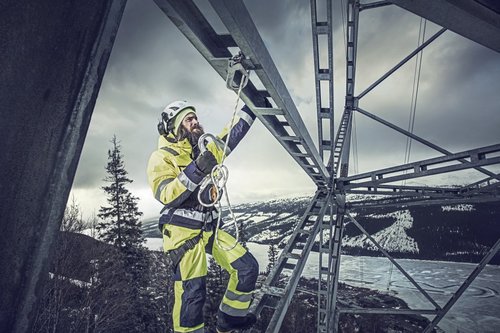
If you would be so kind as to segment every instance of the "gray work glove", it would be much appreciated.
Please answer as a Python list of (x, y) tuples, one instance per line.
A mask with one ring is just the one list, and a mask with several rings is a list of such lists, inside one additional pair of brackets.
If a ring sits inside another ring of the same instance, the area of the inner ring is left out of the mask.
[(199, 170), (206, 175), (210, 173), (215, 165), (217, 165), (217, 161), (215, 157), (211, 151), (207, 150), (206, 150), (198, 156), (195, 162), (196, 165)]

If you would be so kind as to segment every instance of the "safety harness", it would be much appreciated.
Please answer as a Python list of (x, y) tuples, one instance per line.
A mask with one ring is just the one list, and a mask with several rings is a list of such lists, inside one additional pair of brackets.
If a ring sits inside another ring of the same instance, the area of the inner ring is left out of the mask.
[[(227, 193), (226, 184), (228, 177), (228, 168), (223, 164), (229, 149), (228, 144), (231, 131), (228, 132), (225, 142), (221, 143), (216, 137), (210, 134), (205, 134), (200, 137), (198, 144), (201, 152), (206, 149), (204, 144), (206, 139), (211, 138), (219, 147), (223, 148), (223, 155), (221, 163), (215, 166), (202, 183), (198, 195), (198, 200), (201, 206), (208, 208), (213, 208), (217, 204), (219, 209), (219, 214), (214, 233), (215, 240), (220, 247), (226, 251), (232, 250), (238, 244), (239, 233), (237, 223)], [(226, 81), (226, 86), (237, 93), (237, 97), (231, 122), (230, 129), (232, 128), (237, 110), (241, 92), (248, 82), (249, 72), (245, 70), (242, 64), (244, 57), (241, 52), (230, 59), (228, 63), (228, 71)], [(224, 192), (227, 201), (229, 209), (236, 231), (236, 236), (234, 245), (227, 248), (219, 244), (218, 235), (218, 231), (221, 227), (222, 215), (222, 206), (220, 200)], [(171, 261), (174, 272), (185, 253), (194, 248), (202, 238), (207, 226), (206, 220), (205, 220), (198, 235), (188, 240), (178, 248), (165, 252)], [(211, 183), (215, 187), (217, 199), (211, 203), (204, 203), (201, 199), (201, 191)], [(212, 219), (211, 224), (213, 220), (213, 214)]]
[(186, 241), (183, 245), (176, 249), (168, 251), (166, 253), (172, 263), (172, 266), (174, 273), (179, 263), (183, 257), (185, 253), (192, 249), (196, 246), (203, 236), (204, 229), (202, 229), (198, 235)]

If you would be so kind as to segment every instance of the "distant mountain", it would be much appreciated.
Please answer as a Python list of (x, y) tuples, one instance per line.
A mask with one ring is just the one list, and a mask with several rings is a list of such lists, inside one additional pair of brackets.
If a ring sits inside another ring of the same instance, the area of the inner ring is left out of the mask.
[[(465, 204), (446, 206), (435, 205), (429, 206), (409, 207), (397, 209), (391, 208), (369, 208), (353, 210), (352, 213), (358, 222), (390, 253), (396, 257), (422, 259), (478, 262), (500, 236), (500, 202), (493, 203)], [(285, 245), (311, 200), (310, 196), (239, 205), (232, 208), (239, 223), (244, 225), (248, 241), (264, 244), (279, 244), (280, 248)], [(353, 223), (347, 223), (344, 231), (343, 250), (345, 254), (377, 256), (381, 254)], [(154, 218), (143, 222), (146, 237), (162, 237), (157, 226), (158, 219)], [(228, 231), (235, 232), (226, 210), (223, 214)], [(500, 264), (500, 253), (490, 263)], [(314, 248), (318, 248), (317, 242)]]

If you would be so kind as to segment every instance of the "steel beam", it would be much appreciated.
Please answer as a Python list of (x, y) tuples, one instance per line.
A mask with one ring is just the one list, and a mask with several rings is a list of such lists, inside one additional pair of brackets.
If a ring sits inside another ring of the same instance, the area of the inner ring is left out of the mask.
[[(353, 188), (370, 186), (375, 187), (380, 184), (393, 182), (405, 179), (410, 179), (444, 173), (454, 171), (458, 171), (476, 167), (500, 163), (500, 157), (495, 155), (500, 149), (500, 144), (496, 144), (471, 150), (464, 151), (447, 156), (423, 160), (402, 165), (373, 171), (339, 179), (340, 184), (347, 190)], [(460, 163), (460, 159), (468, 159), (471, 163)]]
[(377, 86), (387, 78), (395, 72), (407, 62), (412, 59), (412, 58), (447, 30), (444, 27), (428, 39), (428, 40), (418, 47), (406, 57), (396, 65), (380, 78), (367, 88), (360, 94), (356, 97), (360, 99), (363, 97)]
[(383, 7), (390, 5), (394, 5), (391, 2), (387, 1), (373, 1), (375, 2), (360, 4), (360, 11), (368, 9), (373, 9)]
[(338, 310), (342, 314), (369, 314), (402, 315), (410, 315), (414, 314), (419, 315), (435, 315), (439, 312), (434, 309), (403, 309), (381, 308), (342, 308)]
[[(228, 0), (210, 0), (211, 4), (245, 56), (248, 57), (255, 67), (255, 72), (273, 100), (279, 108), (285, 111), (285, 117), (289, 125), (295, 136), (299, 137), (304, 148), (309, 153), (309, 157), (320, 174), (323, 181), (328, 182), (329, 175), (302, 119), (279, 73), (255, 25), (242, 1)], [(305, 170), (307, 174), (311, 174), (311, 170)], [(303, 160), (298, 160), (300, 164), (304, 164)]]
[(493, 202), (500, 202), (500, 193), (468, 197), (467, 196), (461, 197), (444, 197), (440, 198), (428, 197), (418, 197), (396, 198), (373, 200), (365, 200), (349, 202), (349, 208), (364, 208), (371, 207), (369, 208), (385, 207), (383, 208), (392, 207), (405, 207), (416, 206), (439, 205), (446, 205), (463, 204)]
[(360, 188), (351, 189), (346, 192), (349, 194), (361, 194), (378, 195), (395, 196), (410, 195), (415, 196), (438, 195), (459, 195), (463, 193), (463, 189), (460, 187), (442, 187), (420, 186), (398, 185), (379, 185), (377, 186), (367, 186)]
[[(405, 135), (411, 138), (416, 141), (421, 143), (435, 150), (440, 152), (445, 155), (452, 155), (453, 153), (444, 149), (439, 146), (428, 141), (416, 135), (393, 124), (365, 110), (361, 108), (357, 107), (355, 110), (366, 116)], [(497, 179), (500, 180), (500, 176), (483, 168), (477, 167), (475, 169), (484, 174)], [(469, 163), (465, 160), (459, 161), (463, 163)]]
[(480, 192), (487, 191), (493, 189), (493, 190), (497, 189), (500, 184), (500, 181), (498, 181), (500, 174), (496, 174), (495, 177), (489, 177), (485, 179), (483, 179), (479, 181), (465, 186), (461, 188), (463, 192), (467, 193), (468, 192)]
[[(233, 55), (228, 48), (238, 47), (246, 57), (243, 62), (243, 66), (247, 70), (255, 72), (266, 89), (262, 92), (256, 88), (251, 79), (241, 93), (241, 98), (271, 133), (318, 187), (327, 186), (329, 175), (291, 97), (252, 20), (242, 1), (210, 1), (213, 7), (229, 31), (230, 35), (219, 35), (192, 0), (154, 0), (160, 9), (165, 13), (185, 36), (225, 81), (227, 74), (227, 62)], [(269, 97), (277, 106), (269, 106)]]

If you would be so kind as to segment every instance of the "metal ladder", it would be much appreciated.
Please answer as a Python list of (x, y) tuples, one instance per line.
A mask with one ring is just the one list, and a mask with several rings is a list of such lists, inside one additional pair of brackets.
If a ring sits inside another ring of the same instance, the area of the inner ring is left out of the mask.
[[(334, 80), (333, 75), (334, 71), (333, 64), (333, 11), (332, 0), (326, 0), (326, 8), (322, 8), (320, 10), (326, 9), (326, 21), (318, 21), (318, 14), (317, 0), (311, 0), (311, 19), (313, 43), (315, 81), (317, 114), (318, 140), (319, 153), (325, 164), (331, 164), (333, 147), (333, 136), (334, 122), (333, 111), (334, 91), (333, 86)], [(320, 57), (320, 45), (322, 50), (327, 49), (327, 64), (321, 64)], [(324, 127), (323, 120), (328, 119), (326, 131), (330, 134), (325, 139), (324, 135)], [(328, 82), (328, 89), (322, 87), (321, 82)], [(328, 163), (325, 162), (325, 153), (331, 153), (328, 157)], [(320, 44), (320, 35), (326, 36), (326, 41), (322, 39)], [(322, 99), (323, 94), (327, 95), (327, 102)]]
[[(352, 115), (351, 111), (345, 110), (342, 117), (336, 137), (335, 142), (333, 158), (334, 163), (333, 172), (334, 176), (338, 174), (338, 169), (344, 146), (344, 141), (346, 137), (348, 126), (349, 128), (350, 119)], [(328, 167), (330, 170), (331, 163)]]
[(318, 299), (318, 323), (317, 332), (320, 333), (335, 331), (337, 326), (335, 322), (339, 318), (336, 318), (337, 308), (335, 303), (337, 290), (338, 277), (340, 265), (341, 247), (345, 214), (345, 206), (343, 203), (346, 196), (338, 196), (337, 199), (332, 198), (329, 206), (330, 210), (328, 219), (321, 224), (319, 255), (319, 266)]
[[(259, 316), (264, 308), (270, 309), (273, 315), (265, 328), (266, 333), (278, 332), (298, 283), (309, 254), (313, 246), (316, 237), (323, 222), (323, 217), (328, 206), (330, 196), (326, 191), (319, 189), (316, 193), (309, 206), (294, 230), (287, 244), (283, 250), (275, 266), (270, 273), (260, 289), (256, 293), (249, 311)], [(264, 328), (253, 328), (247, 332), (255, 333), (264, 331)]]

